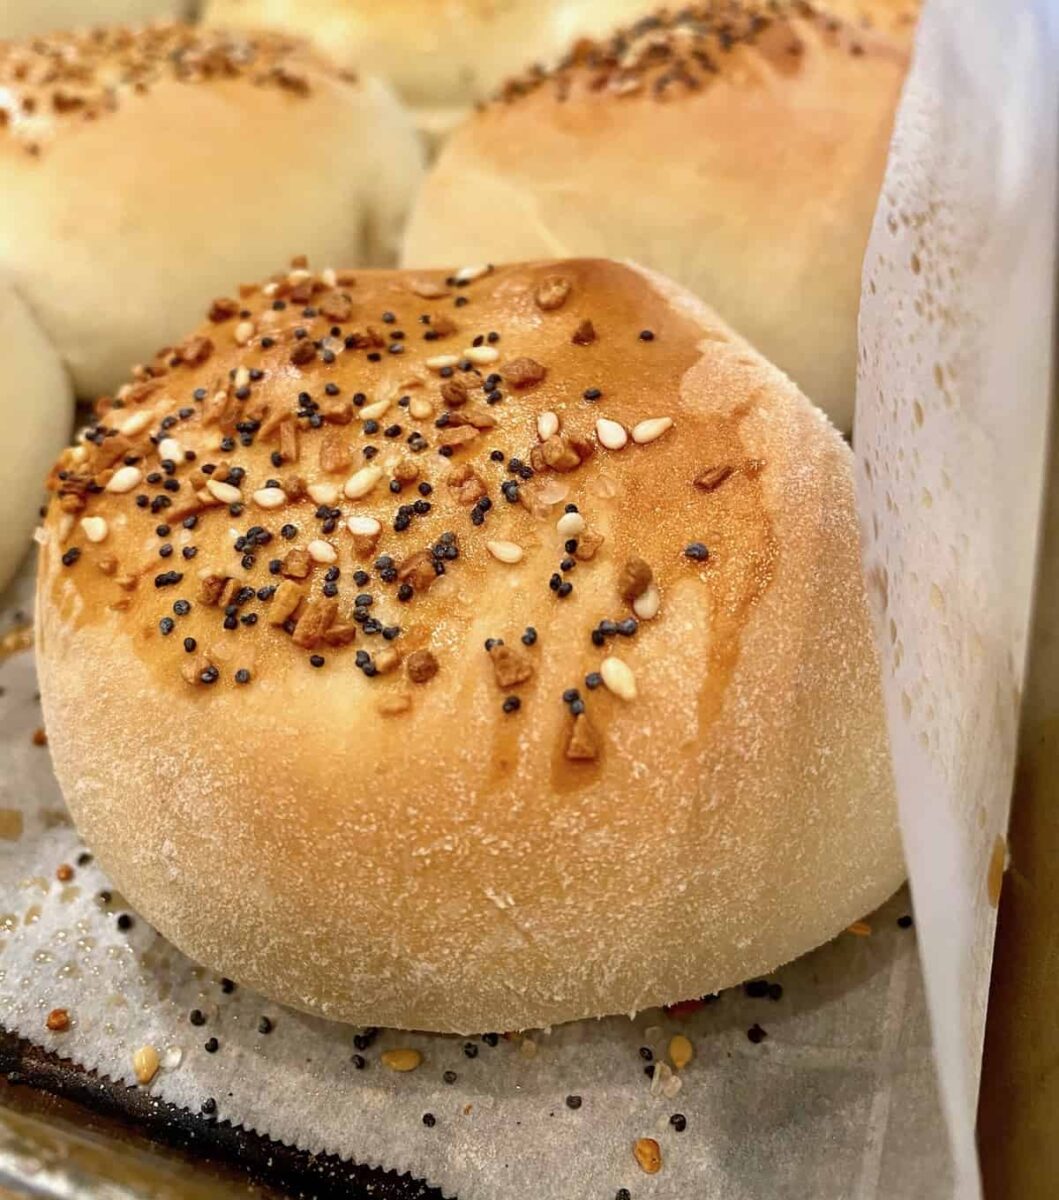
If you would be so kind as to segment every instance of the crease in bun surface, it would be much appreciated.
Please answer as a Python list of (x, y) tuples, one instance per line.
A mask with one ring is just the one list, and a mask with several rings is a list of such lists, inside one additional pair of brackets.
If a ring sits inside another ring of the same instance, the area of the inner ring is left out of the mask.
[(449, 138), (420, 191), (404, 238), (403, 261), (409, 266), (441, 266), (453, 257), (481, 256), (497, 262), (576, 254), (630, 258), (666, 274), (698, 294), (785, 372), (844, 429), (850, 427), (855, 387), (857, 318), (862, 260), (884, 173), (892, 122), (908, 61), (908, 35), (881, 18), (869, 29), (844, 23), (824, 5), (795, 1), (714, 0), (656, 12), (602, 40), (580, 39), (554, 69), (533, 68), (509, 80), (492, 101), (464, 122)]
[(273, 34), (230, 34), (173, 24), (132, 29), (110, 28), (0, 43), (0, 262), (67, 366), (79, 395), (92, 398), (117, 386), (127, 370), (179, 336), (199, 317), (201, 297), (223, 289), (233, 278), (256, 278), (303, 249), (325, 261), (384, 262), (395, 253), (398, 230), (420, 176), (420, 147), (406, 114), (382, 82), (341, 70), (297, 40)]
[(206, 322), (98, 406), (93, 423), (55, 465), (39, 566), (37, 631), (43, 704), (56, 771), (81, 832), (122, 891), (155, 927), (199, 961), (290, 1005), (360, 1023), (464, 1032), (529, 1027), (677, 1001), (762, 973), (829, 938), (889, 895), (903, 875), (876, 661), (860, 569), (849, 450), (818, 409), (688, 292), (643, 269), (598, 259), (436, 272), (311, 271), (305, 264), (212, 302)]

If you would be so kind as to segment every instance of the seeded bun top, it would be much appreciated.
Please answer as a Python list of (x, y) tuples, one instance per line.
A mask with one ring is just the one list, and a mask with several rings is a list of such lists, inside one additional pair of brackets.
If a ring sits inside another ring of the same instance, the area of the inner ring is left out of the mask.
[(818, 410), (686, 292), (638, 269), (595, 259), (447, 273), (311, 273), (302, 267), (212, 305), (209, 321), (121, 392), (55, 469), (41, 560), (38, 621), (43, 700), (57, 772), (80, 828), (127, 897), (189, 954), (288, 1003), (363, 1023), (468, 1031), (516, 1028), (682, 999), (768, 969), (829, 937), (886, 896), (902, 876), (877, 676), (859, 567), (849, 451)]
[(0, 38), (22, 38), (55, 31), (122, 24), (136, 24), (155, 20), (180, 18), (188, 15), (192, 5), (189, 0), (0, 0)]
[(645, 18), (604, 41), (578, 41), (555, 71), (532, 70), (508, 81), (497, 98), (453, 132), (420, 192), (404, 240), (403, 259), (408, 266), (435, 266), (472, 253), (496, 262), (565, 254), (598, 254), (631, 259), (670, 275), (707, 301), (846, 429), (852, 421), (861, 264), (884, 172), (893, 116), (908, 61), (907, 36), (846, 25), (821, 5), (786, 1), (732, 4), (716, 0)]
[(341, 71), (299, 41), (274, 35), (239, 36), (166, 25), (133, 30), (117, 28), (0, 44), (0, 272), (8, 274), (70, 371), (79, 395), (93, 397), (118, 385), (133, 362), (143, 361), (190, 326), (200, 311), (201, 299), (239, 278), (255, 278), (304, 247), (329, 260), (360, 262), (392, 259), (398, 230), (420, 176), (420, 149), (410, 122), (384, 84)]

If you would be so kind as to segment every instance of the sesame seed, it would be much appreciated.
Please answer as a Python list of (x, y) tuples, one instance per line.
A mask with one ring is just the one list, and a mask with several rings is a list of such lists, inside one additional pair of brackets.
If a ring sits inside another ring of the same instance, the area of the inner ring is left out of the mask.
[(462, 267), (453, 275), (453, 282), (459, 285), (464, 285), (477, 280), (493, 270), (491, 264), (476, 264)]
[(252, 500), (260, 507), (266, 509), (277, 509), (287, 503), (287, 495), (280, 487), (269, 486), (252, 493)]
[(337, 552), (331, 544), (321, 539), (315, 539), (306, 546), (307, 552), (312, 560), (319, 564), (328, 564), (336, 562), (338, 557)]
[(620, 423), (607, 418), (600, 418), (596, 423), (596, 432), (599, 442), (606, 448), (612, 450), (619, 450), (625, 447), (628, 441), (628, 433)]
[(554, 436), (559, 432), (560, 424), (558, 415), (552, 411), (547, 411), (540, 414), (537, 419), (537, 431), (539, 439), (543, 442)]
[(357, 536), (376, 537), (381, 533), (382, 525), (375, 517), (354, 515), (348, 518), (346, 523), (349, 532)]
[(463, 352), (463, 358), (476, 365), (489, 364), (498, 361), (500, 355), (498, 350), (491, 346), (485, 345), (469, 348)]
[(132, 466), (123, 466), (116, 471), (105, 487), (106, 491), (115, 494), (122, 494), (127, 493), (139, 486), (143, 479), (143, 473), (139, 468)]
[(564, 513), (557, 522), (557, 532), (565, 539), (575, 537), (584, 532), (586, 525), (584, 518), (578, 511)]
[(604, 659), (600, 666), (600, 672), (604, 685), (614, 694), (623, 700), (630, 701), (636, 698), (637, 690), (635, 677), (631, 669), (621, 660), (613, 656)]
[(338, 502), (340, 491), (337, 485), (332, 483), (317, 483), (309, 486), (307, 491), (311, 499), (317, 504), (332, 507)]
[(361, 408), (359, 415), (365, 422), (374, 420), (386, 413), (391, 405), (392, 401), (391, 397), (385, 397)]
[(654, 332), (649, 329), (644, 329), (639, 334), (639, 340), (646, 342), (650, 342), (654, 340), (655, 336)]
[(517, 544), (509, 541), (487, 541), (486, 547), (490, 554), (499, 561), (506, 564), (515, 564), (521, 561), (524, 556), (523, 548)]
[(82, 518), (80, 525), (88, 541), (97, 544), (105, 540), (109, 530), (108, 522), (103, 518), (97, 516)]
[(642, 594), (633, 601), (632, 608), (637, 617), (643, 620), (651, 620), (656, 617), (660, 608), (661, 596), (658, 588), (652, 581)]
[(636, 424), (632, 431), (633, 441), (638, 444), (648, 444), (657, 440), (672, 427), (674, 423), (670, 417), (661, 417), (644, 420)]
[(383, 470), (376, 466), (366, 466), (355, 473), (347, 481), (343, 489), (346, 497), (352, 500), (360, 499), (368, 495), (383, 477)]
[(459, 357), (451, 354), (441, 354), (429, 358), (424, 362), (427, 368), (440, 371), (446, 368), (450, 368), (456, 366), (459, 361)]
[(151, 424), (152, 414), (148, 411), (139, 411), (126, 418), (118, 428), (120, 433), (127, 437), (133, 437), (144, 431)]
[(206, 485), (207, 489), (212, 496), (223, 504), (237, 504), (242, 498), (242, 494), (238, 488), (229, 483), (219, 481), (213, 478), (209, 478)]

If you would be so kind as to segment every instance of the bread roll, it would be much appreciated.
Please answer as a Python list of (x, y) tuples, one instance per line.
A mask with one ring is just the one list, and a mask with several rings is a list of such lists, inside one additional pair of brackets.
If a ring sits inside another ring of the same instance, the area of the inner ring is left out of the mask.
[(645, 0), (410, 0), (389, 4), (373, 0), (208, 0), (203, 20), (219, 26), (274, 28), (306, 36), (346, 66), (367, 65), (391, 81), (405, 101), (415, 109), (420, 126), (428, 133), (442, 133), (476, 100), (486, 98), (506, 77), (536, 61), (554, 61), (574, 35), (601, 35), (649, 8)]
[[(55, 769), (80, 830), (118, 886), (146, 918), (192, 957), (284, 1003), (355, 1023), (465, 1032), (518, 1029), (693, 997), (770, 969), (832, 936), (893, 892), (903, 875), (876, 662), (860, 569), (849, 450), (816, 408), (686, 291), (655, 275), (610, 261), (582, 260), (459, 272), (282, 278), (245, 299), (252, 337), (243, 345), (237, 318), (213, 320), (100, 415), (93, 437), (61, 459), (40, 562), (37, 629), (41, 690)], [(63, 538), (62, 510), (78, 518)]]
[(48, 467), (69, 436), (73, 418), (73, 404), (70, 386), (57, 355), (40, 331), (29, 310), (7, 282), (0, 278), (0, 358), (5, 376), (0, 391), (0, 427), (4, 432), (0, 445), (0, 477), (3, 481), (3, 519), (0, 523), (0, 593), (4, 588), (29, 550), (31, 533), (38, 519), (38, 509), (45, 495), (41, 482)]
[(419, 146), (409, 122), (385, 86), (372, 78), (353, 80), (295, 42), (272, 35), (250, 38), (167, 26), (135, 31), (116, 30), (0, 45), (0, 270), (6, 270), (67, 365), (79, 394), (91, 397), (117, 386), (131, 363), (147, 358), (187, 329), (200, 312), (202, 299), (240, 278), (256, 278), (302, 248), (325, 261), (374, 261), (394, 250), (399, 225), (420, 175)]
[(599, 254), (631, 258), (666, 273), (703, 297), (845, 428), (850, 428), (855, 387), (856, 331), (861, 265), (885, 165), (894, 111), (907, 64), (907, 38), (850, 28), (803, 2), (755, 5), (716, 2), (647, 20), (608, 43), (580, 44), (556, 73), (528, 75), (509, 84), (501, 97), (454, 132), (419, 195), (403, 248), (408, 266), (440, 266), (454, 258), (501, 262), (564, 254)]
[(0, 38), (22, 38), (37, 34), (118, 24), (144, 23), (150, 21), (187, 16), (192, 4), (187, 0), (0, 0)]

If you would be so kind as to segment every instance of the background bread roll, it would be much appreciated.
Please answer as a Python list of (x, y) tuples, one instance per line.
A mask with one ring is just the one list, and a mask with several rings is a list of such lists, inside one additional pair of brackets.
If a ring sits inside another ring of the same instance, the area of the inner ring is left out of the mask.
[(406, 265), (439, 266), (456, 258), (500, 262), (551, 255), (599, 254), (630, 258), (665, 272), (703, 297), (844, 427), (850, 426), (855, 386), (856, 328), (862, 258), (886, 162), (893, 115), (907, 65), (907, 36), (849, 27), (804, 3), (704, 4), (646, 22), (609, 42), (580, 44), (556, 73), (530, 74), (507, 85), (502, 97), (468, 119), (450, 138), (419, 196), (403, 247)]
[(3, 519), (0, 523), (0, 592), (4, 588), (30, 547), (30, 536), (38, 518), (38, 510), (45, 496), (40, 480), (70, 434), (73, 417), (73, 404), (70, 386), (60, 362), (27, 308), (8, 283), (0, 276), (0, 360), (3, 364), (3, 385), (0, 389), (0, 428), (4, 429), (0, 446), (0, 477), (3, 481)]
[(56, 771), (80, 830), (123, 892), (151, 923), (196, 959), (287, 1004), (359, 1023), (464, 1032), (518, 1029), (693, 997), (768, 970), (827, 939), (883, 900), (903, 878), (878, 675), (861, 578), (849, 448), (795, 388), (687, 293), (653, 274), (611, 262), (583, 260), (446, 274), (376, 273), (308, 278), (301, 270), (244, 299), (255, 333), (242, 347), (236, 318), (206, 322), (176, 361), (102, 406), (95, 439), (62, 457), (40, 562), (37, 637), (44, 710)]
[(20, 38), (43, 33), (123, 23), (130, 24), (188, 16), (192, 6), (191, 0), (0, 0), (0, 38)]
[(407, 0), (393, 5), (372, 0), (208, 0), (203, 20), (220, 26), (275, 28), (307, 36), (344, 65), (369, 67), (391, 81), (405, 101), (416, 110), (421, 127), (439, 133), (474, 101), (486, 97), (508, 76), (535, 61), (552, 62), (574, 36), (604, 33), (650, 8), (644, 0)]
[(256, 277), (303, 247), (323, 261), (375, 262), (391, 253), (420, 171), (418, 139), (397, 102), (383, 84), (369, 77), (355, 81), (291, 40), (272, 35), (250, 38), (169, 26), (130, 32), (122, 30), (0, 45), (0, 269), (8, 272), (67, 366), (79, 394), (91, 396), (115, 387), (130, 366), (185, 332), (201, 311), (202, 298), (228, 287), (233, 279)]

